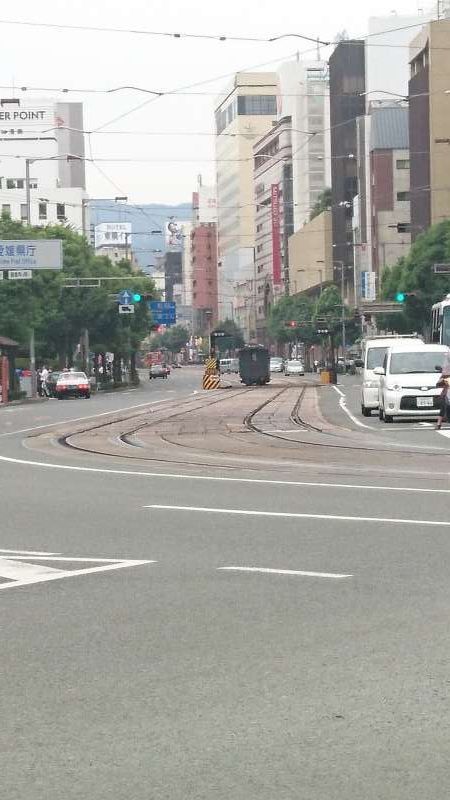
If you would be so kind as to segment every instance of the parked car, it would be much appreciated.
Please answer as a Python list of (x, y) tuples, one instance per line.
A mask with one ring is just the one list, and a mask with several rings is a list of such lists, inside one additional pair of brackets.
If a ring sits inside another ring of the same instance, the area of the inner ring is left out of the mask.
[(270, 359), (270, 363), (269, 367), (271, 373), (282, 373), (284, 370), (284, 362), (283, 358), (279, 357), (271, 357)]
[(284, 371), (286, 376), (293, 375), (297, 375), (304, 376), (304, 366), (302, 362), (298, 360), (288, 360), (285, 365)]
[(396, 416), (407, 417), (436, 417), (439, 413), (441, 389), (436, 387), (444, 361), (449, 352), (445, 345), (426, 345), (419, 341), (410, 341), (393, 345), (387, 351), (383, 365), (375, 368), (374, 372), (379, 378), (379, 418), (390, 424)]
[(89, 380), (85, 373), (81, 372), (60, 372), (56, 381), (54, 392), (54, 396), (59, 399), (63, 399), (69, 397), (83, 397), (87, 399), (90, 398), (91, 392), (91, 388)]
[(369, 337), (363, 341), (363, 366), (361, 394), (361, 412), (363, 416), (367, 417), (371, 415), (372, 410), (377, 410), (379, 407), (379, 386), (380, 380), (376, 370), (383, 365), (385, 356), (390, 346), (394, 346), (403, 342), (408, 342), (413, 341), (417, 347), (421, 346), (422, 340), (417, 337), (407, 336), (384, 336)]
[(155, 364), (150, 367), (149, 374), (149, 379), (160, 378), (167, 379), (168, 375), (169, 375), (169, 371), (168, 367), (164, 364)]
[(47, 393), (49, 397), (56, 397), (56, 387), (58, 379), (61, 373), (60, 371), (51, 371), (47, 377), (46, 381), (46, 385)]

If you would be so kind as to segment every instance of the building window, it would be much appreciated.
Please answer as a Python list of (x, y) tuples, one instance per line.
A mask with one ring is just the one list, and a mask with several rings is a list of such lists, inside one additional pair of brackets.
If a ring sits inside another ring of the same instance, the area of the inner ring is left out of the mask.
[(263, 245), (262, 244), (258, 244), (256, 249), (259, 254), (263, 249)]
[(8, 189), (12, 189), (16, 188), (15, 185), (15, 181), (12, 179), (7, 179), (6, 184), (6, 188)]
[(409, 170), (410, 168), (410, 160), (408, 159), (397, 159), (396, 162), (396, 168), (398, 169)]
[(262, 115), (275, 116), (277, 112), (276, 95), (240, 95), (237, 99), (237, 111), (238, 115)]
[(410, 192), (408, 191), (401, 191), (396, 193), (397, 201), (409, 201), (410, 199)]
[(404, 222), (406, 223), (398, 223), (397, 226), (397, 232), (400, 233), (409, 233), (411, 230), (411, 223)]
[(39, 202), (38, 211), (39, 209), (39, 220), (47, 220), (47, 203), (45, 202)]
[(11, 216), (11, 205), (9, 204), (2, 204), (2, 216)]
[(16, 183), (16, 187), (19, 189), (23, 189), (25, 184), (24, 179), (17, 179)]
[(28, 220), (27, 205), (26, 203), (20, 205), (20, 211), (21, 221), (23, 222), (27, 222)]
[(56, 206), (56, 213), (58, 221), (64, 221), (66, 218), (65, 208), (65, 204), (63, 203), (57, 203)]

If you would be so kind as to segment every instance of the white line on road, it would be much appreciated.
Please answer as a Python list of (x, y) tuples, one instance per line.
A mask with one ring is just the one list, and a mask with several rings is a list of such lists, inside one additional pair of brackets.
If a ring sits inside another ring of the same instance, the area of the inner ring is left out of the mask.
[(47, 580), (56, 576), (61, 577), (67, 575), (67, 571), (48, 566), (32, 564), (17, 560), (2, 558), (0, 560), (0, 577), (10, 580), (18, 581), (27, 581), (31, 583), (42, 576)]
[[(112, 563), (102, 564), (101, 566), (91, 567), (83, 569), (66, 571), (52, 570), (52, 574), (47, 571), (43, 574), (28, 575), (23, 579), (16, 580), (9, 583), (0, 584), (0, 590), (55, 580), (76, 576), (109, 571), (149, 564), (157, 563), (156, 561), (146, 560), (128, 560)], [(96, 559), (67, 559), (59, 559), (59, 560), (76, 561), (95, 561)], [(97, 561), (103, 562), (107, 559), (97, 559)], [(49, 569), (44, 567), (41, 572)], [(0, 560), (0, 570), (1, 568), (2, 560)], [(19, 566), (28, 566), (22, 564)]]
[(173, 398), (169, 398), (165, 399), (162, 399), (131, 406), (114, 409), (96, 414), (82, 417), (57, 420), (50, 423), (18, 430), (5, 432), (0, 434), (0, 437), (12, 436), (17, 434), (26, 433), (42, 429), (75, 422), (93, 419), (105, 416), (154, 405), (170, 401)]
[(54, 557), (59, 555), (58, 553), (38, 551), (19, 550), (15, 550), (5, 549), (0, 548), (0, 554), (4, 553), (12, 556), (10, 557), (15, 557), (20, 555), (33, 556), (50, 556)]
[(355, 417), (351, 411), (347, 408), (346, 403), (346, 396), (337, 386), (333, 385), (333, 389), (340, 395), (339, 404), (340, 407), (347, 415), (353, 422), (355, 424), (360, 427), (370, 430), (373, 430), (370, 426), (363, 423)]
[(238, 571), (242, 572), (265, 573), (271, 574), (294, 575), (313, 577), (337, 579), (351, 578), (354, 575), (348, 574), (343, 574), (329, 573), (305, 571), (286, 569), (276, 569), (270, 568), (248, 567), (226, 566), (217, 568), (219, 571)]
[(207, 513), (214, 514), (223, 514), (253, 516), (260, 516), (280, 518), (316, 519), (336, 521), (401, 524), (450, 527), (450, 521), (419, 520), (415, 519), (392, 518), (376, 517), (351, 516), (288, 512), (274, 512), (254, 510), (231, 509), (189, 506), (178, 506), (172, 505), (150, 504), (142, 507), (148, 509)]
[(450, 494), (450, 489), (382, 486), (378, 485), (369, 485), (300, 481), (287, 481), (271, 479), (260, 479), (252, 478), (202, 475), (177, 473), (153, 472), (88, 467), (35, 461), (4, 456), (0, 456), (0, 461), (13, 464), (66, 471), (71, 471), (105, 475), (106, 474), (123, 476), (194, 481), (202, 481), (270, 485), (294, 487), (331, 488), (349, 490), (400, 492), (436, 494)]

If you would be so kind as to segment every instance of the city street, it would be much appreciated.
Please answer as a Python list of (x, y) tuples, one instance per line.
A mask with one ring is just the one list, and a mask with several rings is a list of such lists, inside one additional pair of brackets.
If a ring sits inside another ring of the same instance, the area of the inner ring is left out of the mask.
[(275, 376), (270, 386), (247, 390), (232, 375), (230, 389), (201, 392), (201, 369), (195, 367), (174, 371), (168, 380), (145, 382), (138, 390), (80, 400), (13, 406), (0, 410), (0, 467), (2, 491), (0, 590), (2, 605), (2, 782), (4, 796), (12, 800), (76, 798), (196, 799), (351, 798), (438, 798), (449, 791), (446, 748), (449, 694), (447, 645), (450, 553), (448, 506), (450, 488), (446, 437), (416, 423), (385, 424), (358, 415), (358, 376), (341, 378), (338, 388), (358, 426), (344, 410), (335, 387), (319, 387), (315, 375), (293, 380)]

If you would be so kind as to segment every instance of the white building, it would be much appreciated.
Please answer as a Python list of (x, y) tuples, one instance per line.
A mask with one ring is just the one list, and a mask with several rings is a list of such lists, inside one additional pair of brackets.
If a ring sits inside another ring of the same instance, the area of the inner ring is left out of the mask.
[(291, 117), (292, 123), (293, 204), (294, 212), (294, 230), (298, 230), (309, 218), (311, 210), (323, 190), (331, 185), (331, 174), (329, 116), (329, 93), (328, 64), (324, 61), (304, 62), (295, 60), (282, 64), (278, 70), (279, 80), (278, 118)]
[(86, 193), (83, 122), (83, 107), (81, 103), (62, 103), (47, 99), (38, 100), (26, 97), (2, 99), (0, 103), (0, 206), (2, 213), (8, 214), (14, 219), (27, 220), (26, 189), (26, 166), (28, 161), (30, 178), (31, 198), (31, 225), (43, 225), (61, 223), (70, 225), (81, 233), (83, 227)]
[(216, 131), (218, 229), (218, 283), (219, 317), (224, 318), (233, 314), (233, 307), (236, 296), (235, 286), (253, 278), (255, 235), (255, 208), (253, 184), (253, 145), (270, 127), (276, 116), (277, 77), (275, 73), (259, 72), (250, 73), (242, 72), (236, 74), (232, 83), (218, 101), (215, 109)]

